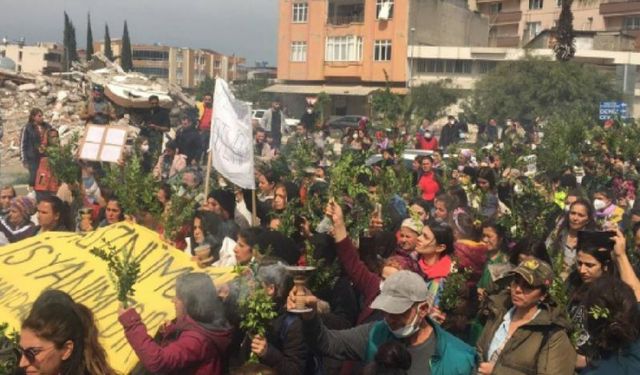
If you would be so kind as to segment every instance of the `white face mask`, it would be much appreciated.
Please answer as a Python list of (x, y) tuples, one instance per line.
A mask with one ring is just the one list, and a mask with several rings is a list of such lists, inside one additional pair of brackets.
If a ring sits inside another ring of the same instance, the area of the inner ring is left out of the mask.
[(432, 134), (430, 132), (426, 132), (424, 136), (426, 137), (424, 138), (430, 139), (432, 138)]
[(142, 152), (146, 152), (149, 151), (149, 145), (141, 145), (140, 148)]
[(416, 314), (415, 315), (413, 321), (409, 324), (399, 329), (393, 330), (391, 328), (385, 320), (385, 322), (391, 331), (394, 336), (399, 339), (403, 339), (411, 336), (420, 329), (420, 323), (418, 322), (419, 312), (422, 305), (418, 305)]
[(595, 199), (593, 202), (594, 209), (598, 211), (602, 210), (602, 209), (606, 208), (607, 205), (606, 202), (600, 199)]
[(307, 113), (309, 114), (313, 113), (313, 110), (311, 109), (307, 109)]

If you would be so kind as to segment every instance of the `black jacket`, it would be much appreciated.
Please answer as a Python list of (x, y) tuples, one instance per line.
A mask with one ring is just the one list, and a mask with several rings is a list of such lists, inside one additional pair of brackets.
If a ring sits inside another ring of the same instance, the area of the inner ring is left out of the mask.
[(194, 126), (190, 126), (187, 128), (179, 128), (176, 133), (176, 142), (178, 150), (183, 154), (187, 156), (187, 164), (190, 164), (192, 160), (200, 160), (202, 152), (202, 145), (199, 132)]
[(442, 127), (440, 138), (439, 141), (440, 146), (444, 151), (450, 145), (457, 142), (459, 139), (459, 135), (458, 128), (454, 125), (447, 124)]
[[(38, 162), (41, 156), (39, 149), (41, 142), (40, 135), (36, 124), (31, 123), (27, 123), (24, 127), (21, 134), (21, 159), (22, 161), (30, 164)], [(51, 129), (51, 125), (45, 122), (43, 125), (45, 132)]]

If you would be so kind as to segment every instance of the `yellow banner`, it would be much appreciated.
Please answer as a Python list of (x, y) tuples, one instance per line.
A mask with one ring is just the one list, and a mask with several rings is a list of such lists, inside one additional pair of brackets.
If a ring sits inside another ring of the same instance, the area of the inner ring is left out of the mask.
[[(141, 271), (135, 287), (135, 307), (140, 314), (151, 336), (153, 336), (161, 324), (175, 317), (175, 310), (171, 299), (175, 294), (175, 279), (182, 273), (197, 270), (187, 254), (161, 241), (158, 234), (138, 225), (118, 223), (84, 235), (60, 232), (50, 232), (0, 248), (0, 322), (6, 322), (19, 332), (20, 323), (30, 311), (31, 304), (44, 289), (60, 289), (70, 294), (76, 302), (84, 304), (92, 310), (97, 321), (101, 340), (108, 354), (111, 365), (119, 372), (128, 373), (139, 360), (125, 338), (123, 329), (117, 320), (119, 303), (117, 299), (117, 291), (110, 278), (106, 262), (88, 252), (93, 248), (103, 246), (105, 239), (118, 249), (125, 248), (132, 250), (134, 255), (141, 263)], [(234, 278), (232, 267), (206, 269), (217, 286)]]

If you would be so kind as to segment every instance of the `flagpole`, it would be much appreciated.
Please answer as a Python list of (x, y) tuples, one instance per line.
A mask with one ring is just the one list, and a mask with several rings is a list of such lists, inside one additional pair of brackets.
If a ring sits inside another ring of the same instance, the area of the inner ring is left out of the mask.
[(205, 201), (207, 198), (209, 193), (212, 164), (212, 151), (211, 148), (208, 152), (207, 166), (205, 182), (205, 191), (204, 189)]
[(252, 190), (252, 225), (253, 227), (257, 226), (257, 210), (256, 193), (256, 189)]
[[(205, 203), (208, 196), (210, 188), (210, 181), (212, 165), (212, 151), (211, 140), (213, 136), (214, 118), (213, 104), (212, 106), (212, 112), (209, 133), (210, 131), (209, 137), (208, 154), (206, 171), (205, 188)], [(217, 83), (218, 75), (214, 79), (214, 92), (211, 93), (211, 97), (215, 100), (215, 83)], [(214, 104), (215, 106), (215, 101)]]

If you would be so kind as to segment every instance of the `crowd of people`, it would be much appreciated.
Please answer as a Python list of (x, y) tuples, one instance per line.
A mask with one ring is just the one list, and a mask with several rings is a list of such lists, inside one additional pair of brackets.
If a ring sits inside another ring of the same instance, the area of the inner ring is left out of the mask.
[[(365, 119), (336, 139), (309, 105), (295, 129), (288, 129), (278, 101), (254, 127), (256, 195), (214, 177), (211, 191), (203, 196), (205, 153), (212, 114), (210, 95), (198, 109), (182, 115), (175, 137), (161, 150), (162, 137), (171, 128), (155, 97), (142, 134), (132, 145), (122, 165), (135, 161), (157, 181), (156, 200), (163, 208), (159, 218), (139, 212), (125, 212), (118, 198), (104, 182), (104, 165), (81, 162), (80, 204), (74, 203), (57, 183), (56, 191), (37, 189), (29, 196), (17, 196), (11, 185), (0, 189), (0, 242), (13, 243), (46, 231), (89, 231), (130, 218), (149, 228), (192, 256), (195, 267), (237, 266), (237, 278), (217, 287), (205, 273), (186, 273), (176, 279), (175, 318), (158, 332), (149, 332), (134, 306), (115, 313), (140, 363), (132, 373), (211, 374), (640, 374), (640, 283), (636, 272), (640, 234), (640, 201), (635, 198), (639, 164), (621, 157), (613, 146), (602, 143), (598, 156), (580, 155), (582, 166), (567, 166), (561, 174), (533, 173), (517, 162), (540, 143), (535, 128), (510, 119), (501, 127), (494, 118), (481, 127), (475, 144), (468, 142), (469, 127), (450, 116), (442, 128), (425, 119), (419, 124), (401, 121), (386, 130)], [(112, 374), (91, 311), (61, 291), (44, 291), (21, 326), (18, 371), (45, 374)], [(34, 188), (53, 134), (41, 111), (34, 108), (23, 132), (23, 159)], [(257, 288), (264, 291), (275, 312), (262, 335), (245, 329), (243, 303)], [(171, 199), (176, 193), (196, 203), (174, 236), (168, 236), (161, 216), (171, 215)], [(306, 286), (293, 282), (288, 265), (314, 266)], [(533, 196), (544, 203), (544, 214), (520, 209)], [(512, 218), (532, 214), (516, 221), (542, 230), (523, 234)], [(421, 150), (413, 160), (405, 161), (403, 154), (408, 147)], [(109, 117), (106, 104), (93, 107), (94, 114)], [(379, 162), (366, 162), (371, 154), (381, 154)], [(340, 165), (349, 156), (349, 166)]]

